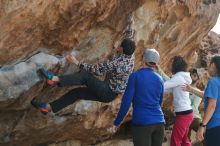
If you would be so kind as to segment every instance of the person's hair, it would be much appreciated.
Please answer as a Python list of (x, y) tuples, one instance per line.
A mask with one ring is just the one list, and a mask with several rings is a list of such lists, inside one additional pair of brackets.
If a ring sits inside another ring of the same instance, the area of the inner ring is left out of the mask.
[(220, 78), (220, 55), (217, 55), (213, 56), (210, 63), (214, 63), (216, 67), (216, 72), (217, 76), (219, 76)]
[(191, 75), (195, 75), (196, 73), (197, 78), (200, 79), (199, 75), (197, 71), (197, 69), (193, 68), (189, 70), (190, 74)]
[(199, 81), (196, 85), (197, 88), (203, 91), (204, 91), (205, 87), (205, 86), (201, 80), (199, 80)]
[(198, 79), (197, 80), (196, 87), (201, 90), (203, 91), (205, 87), (203, 83), (200, 79), (200, 77), (196, 68), (193, 68), (189, 70), (189, 71), (191, 75), (195, 75), (195, 73)]
[(187, 63), (186, 62), (183, 58), (184, 57), (178, 56), (174, 56), (172, 63), (172, 73), (174, 74), (181, 71), (186, 71), (187, 67)]
[(135, 42), (129, 39), (124, 39), (121, 44), (120, 47), (124, 48), (123, 49), (123, 54), (130, 55), (132, 55), (134, 53), (136, 46), (135, 47)]
[(156, 67), (156, 63), (152, 62), (145, 62), (145, 66), (146, 65), (150, 67)]

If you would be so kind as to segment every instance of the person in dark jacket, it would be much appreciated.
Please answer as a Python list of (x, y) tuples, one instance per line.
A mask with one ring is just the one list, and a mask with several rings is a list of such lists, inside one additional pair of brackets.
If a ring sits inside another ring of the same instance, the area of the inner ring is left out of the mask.
[(164, 129), (164, 124), (165, 122), (163, 113), (161, 107), (163, 96), (164, 90), (163, 81), (161, 77), (154, 71), (154, 67), (159, 63), (160, 56), (158, 52), (154, 49), (146, 49), (144, 53), (143, 58), (144, 66), (137, 71), (131, 74), (129, 77), (128, 83), (124, 94), (122, 99), (121, 106), (113, 125), (110, 129), (113, 133), (117, 131), (118, 128), (128, 111), (131, 103), (133, 107), (132, 124), (133, 124), (132, 133), (134, 146), (161, 146), (163, 141)]

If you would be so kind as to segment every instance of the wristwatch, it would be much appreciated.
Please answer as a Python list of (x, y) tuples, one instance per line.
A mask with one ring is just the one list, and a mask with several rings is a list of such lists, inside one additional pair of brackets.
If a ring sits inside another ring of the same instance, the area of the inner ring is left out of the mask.
[(200, 127), (206, 127), (206, 125), (201, 122), (200, 125)]

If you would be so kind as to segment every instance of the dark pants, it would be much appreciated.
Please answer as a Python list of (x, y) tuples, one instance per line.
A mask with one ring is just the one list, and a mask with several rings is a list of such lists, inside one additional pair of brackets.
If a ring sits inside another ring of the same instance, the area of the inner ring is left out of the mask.
[(147, 126), (133, 125), (132, 128), (132, 133), (134, 146), (162, 146), (163, 139), (164, 133), (164, 124), (156, 124), (154, 125), (145, 125)]
[(205, 138), (206, 146), (220, 146), (220, 126), (218, 126), (213, 128), (207, 129), (206, 128)]
[(79, 99), (90, 100), (104, 102), (110, 102), (115, 99), (115, 97), (118, 95), (110, 89), (109, 84), (104, 81), (99, 80), (91, 74), (84, 70), (82, 70), (80, 71), (73, 74), (62, 76), (58, 77), (60, 78), (60, 81), (58, 85), (60, 87), (65, 87), (75, 85), (86, 85), (86, 87), (84, 87), (76, 88), (63, 95), (63, 96), (56, 100), (50, 103), (52, 110), (55, 113), (59, 111), (69, 105), (73, 103)]

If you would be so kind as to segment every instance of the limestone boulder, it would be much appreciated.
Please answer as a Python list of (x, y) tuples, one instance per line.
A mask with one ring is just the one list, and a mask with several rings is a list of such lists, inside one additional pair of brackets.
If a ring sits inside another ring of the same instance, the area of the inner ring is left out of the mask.
[[(110, 56), (114, 53), (114, 48), (118, 46), (121, 40), (126, 37), (133, 39), (137, 45), (135, 70), (141, 66), (141, 58), (144, 48), (155, 48), (161, 53), (161, 67), (168, 73), (170, 73), (168, 68), (170, 61), (174, 55), (181, 55), (187, 59), (191, 64), (195, 64), (197, 56), (194, 52), (199, 50), (200, 43), (215, 24), (220, 11), (220, 2), (212, 3), (207, 3), (201, 0), (96, 0), (10, 0), (1, 0), (0, 5), (0, 116), (0, 146), (30, 146), (55, 144), (61, 142), (71, 140), (75, 142), (75, 144), (86, 145), (96, 144), (115, 137), (107, 129), (112, 123), (116, 115), (120, 105), (121, 97), (117, 97), (113, 102), (107, 103), (103, 103), (91, 101), (79, 101), (56, 114), (43, 115), (30, 105), (30, 101), (35, 97), (48, 102), (53, 101), (75, 87), (63, 88), (59, 88), (55, 86), (48, 86), (45, 80), (38, 74), (37, 70), (43, 67), (52, 71), (59, 75), (77, 71), (77, 67), (69, 65), (64, 58), (65, 54), (72, 53), (82, 62), (95, 63), (102, 61)], [(164, 109), (169, 110), (172, 103), (170, 99), (165, 99)], [(119, 143), (114, 141), (107, 141), (102, 145), (109, 145)], [(126, 122), (131, 119), (131, 111), (124, 121)], [(121, 143), (130, 143), (130, 141)]]

